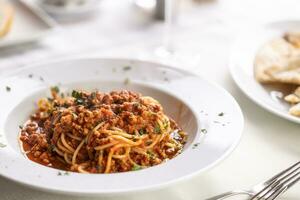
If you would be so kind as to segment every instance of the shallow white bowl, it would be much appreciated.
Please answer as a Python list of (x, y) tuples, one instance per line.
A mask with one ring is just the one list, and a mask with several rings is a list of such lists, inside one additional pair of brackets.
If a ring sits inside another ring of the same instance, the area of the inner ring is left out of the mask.
[[(0, 148), (0, 175), (7, 178), (26, 185), (40, 189), (55, 192), (85, 195), (108, 195), (132, 192), (159, 188), (202, 172), (215, 165), (229, 155), (239, 142), (243, 126), (243, 116), (237, 103), (225, 90), (189, 72), (158, 64), (134, 60), (108, 59), (75, 59), (36, 65), (24, 68), (5, 75), (0, 80), (1, 111), (0, 120), (0, 142), (8, 146)], [(139, 171), (110, 174), (88, 174), (70, 173), (66, 175), (58, 176), (59, 170), (46, 167), (35, 163), (25, 158), (21, 153), (18, 144), (18, 126), (25, 122), (34, 109), (36, 100), (40, 97), (47, 95), (49, 87), (58, 84), (63, 91), (69, 91), (73, 89), (98, 89), (102, 91), (107, 91), (119, 89), (126, 89), (140, 92), (158, 99), (162, 104), (166, 113), (175, 119), (190, 136), (182, 154), (171, 160), (162, 164)], [(124, 66), (130, 66), (130, 70), (125, 70)], [(6, 91), (6, 86), (10, 87), (12, 91)]]

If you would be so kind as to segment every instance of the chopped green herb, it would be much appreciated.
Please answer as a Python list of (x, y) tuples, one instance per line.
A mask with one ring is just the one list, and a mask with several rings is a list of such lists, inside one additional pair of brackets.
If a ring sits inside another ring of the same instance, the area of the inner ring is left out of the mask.
[(61, 98), (64, 98), (65, 97), (64, 93), (61, 93)]
[(169, 125), (168, 120), (165, 120), (163, 124), (164, 129), (166, 130), (168, 127), (168, 126)]
[(76, 103), (79, 104), (83, 104), (84, 102), (84, 100), (82, 99), (76, 99)]
[(164, 79), (165, 82), (169, 82), (169, 80), (166, 76)]
[(23, 129), (23, 125), (19, 125), (19, 129)]
[(124, 66), (123, 69), (124, 71), (128, 71), (131, 70), (131, 66)]
[(81, 98), (82, 97), (81, 93), (75, 90), (73, 90), (72, 93), (72, 97), (77, 98)]
[(140, 129), (139, 132), (140, 135), (142, 135), (146, 134), (146, 130), (144, 129)]
[(60, 170), (57, 174), (57, 176), (68, 175), (69, 175), (71, 174), (67, 171), (66, 170), (63, 174)]
[(11, 91), (11, 87), (7, 86), (6, 87), (6, 91), (9, 92)]
[(127, 77), (124, 81), (124, 85), (126, 85), (130, 84), (130, 79), (128, 78)]
[(76, 98), (75, 99), (75, 102), (78, 104), (83, 104), (84, 103), (84, 99), (82, 97), (82, 93), (79, 92), (75, 90), (73, 90), (72, 93), (72, 97)]
[(33, 78), (33, 74), (29, 74), (28, 76), (29, 78)]
[(140, 103), (136, 102), (134, 102), (133, 105), (135, 108), (139, 108), (140, 107)]
[(158, 123), (156, 123), (154, 128), (154, 132), (157, 134), (161, 133), (161, 129)]
[(55, 87), (51, 87), (51, 91), (54, 91), (55, 93), (59, 93), (59, 91), (60, 91), (58, 86), (53, 86)]
[(50, 153), (54, 152), (55, 146), (54, 144), (50, 144), (47, 149), (48, 152)]
[(0, 148), (3, 148), (7, 146), (8, 145), (2, 144), (4, 143), (0, 143)]
[(49, 102), (53, 102), (53, 98), (47, 97), (47, 99)]
[(143, 168), (139, 165), (133, 165), (132, 169), (130, 170), (134, 171), (141, 170)]
[(207, 133), (207, 129), (201, 129), (201, 132), (205, 134)]
[(147, 156), (148, 155), (150, 159), (154, 159), (155, 157), (155, 155), (152, 151), (148, 150), (147, 152)]
[(224, 113), (222, 112), (217, 115), (219, 116), (224, 116)]
[(194, 143), (192, 149), (198, 148), (197, 147), (201, 144), (199, 143)]

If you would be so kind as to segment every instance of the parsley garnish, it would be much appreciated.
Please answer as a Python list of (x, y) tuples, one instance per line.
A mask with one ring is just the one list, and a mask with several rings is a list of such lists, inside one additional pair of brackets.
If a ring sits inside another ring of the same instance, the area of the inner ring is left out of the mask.
[(55, 87), (51, 87), (51, 90), (57, 93), (59, 93), (59, 91), (60, 91), (58, 86), (53, 86)]
[(54, 99), (49, 97), (47, 97), (47, 99), (49, 102), (53, 102)]
[(201, 132), (205, 134), (207, 133), (207, 129), (201, 129)]
[(163, 124), (164, 129), (166, 130), (168, 127), (168, 121), (166, 119)]
[(9, 92), (11, 91), (11, 87), (7, 86), (6, 87), (6, 91)]
[(23, 127), (22, 125), (21, 125), (19, 125), (19, 129), (21, 129), (22, 131)]
[(0, 148), (3, 148), (7, 146), (8, 145), (2, 144), (4, 143), (0, 143)]
[(128, 71), (131, 70), (131, 66), (124, 66), (123, 69), (124, 71)]
[(147, 156), (148, 155), (150, 159), (154, 159), (155, 157), (155, 155), (152, 151), (148, 150), (147, 152)]
[(71, 174), (67, 171), (66, 170), (63, 174), (60, 170), (57, 174), (57, 176), (68, 175), (69, 175)]
[(139, 132), (140, 135), (142, 135), (146, 134), (146, 130), (144, 129), (140, 129)]
[(102, 170), (102, 166), (100, 165), (96, 165), (96, 168), (98, 172), (101, 172)]
[(224, 113), (222, 112), (217, 115), (219, 116), (224, 116)]
[(77, 98), (75, 99), (80, 98), (82, 97), (81, 93), (75, 90), (73, 90), (72, 93), (72, 97)]
[(75, 90), (73, 90), (72, 93), (72, 97), (75, 98), (75, 102), (78, 104), (83, 104), (84, 103), (84, 99), (82, 97), (82, 93), (79, 92)]
[(92, 92), (91, 94), (91, 98), (94, 99), (97, 97), (97, 93), (96, 92)]
[(128, 78), (127, 77), (124, 81), (124, 84), (127, 85), (130, 83), (130, 79)]
[(82, 99), (76, 99), (76, 103), (79, 104), (83, 104), (84, 102), (84, 100)]
[(201, 143), (197, 143), (193, 144), (192, 150), (193, 149), (197, 148), (200, 144)]
[(156, 123), (154, 128), (154, 132), (157, 134), (159, 134), (161, 131), (160, 127), (158, 123)]
[(130, 170), (134, 171), (141, 170), (143, 168), (139, 165), (133, 165), (132, 169)]
[(47, 149), (48, 152), (51, 153), (54, 151), (55, 147), (55, 145), (54, 144), (50, 144)]

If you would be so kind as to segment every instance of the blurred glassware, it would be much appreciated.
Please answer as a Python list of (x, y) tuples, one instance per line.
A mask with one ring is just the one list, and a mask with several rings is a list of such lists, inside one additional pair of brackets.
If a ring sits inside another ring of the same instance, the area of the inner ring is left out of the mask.
[(197, 52), (191, 48), (190, 41), (182, 41), (180, 39), (183, 35), (183, 30), (185, 26), (183, 26), (178, 23), (179, 17), (179, 12), (181, 8), (186, 2), (179, 0), (132, 0), (134, 4), (141, 8), (145, 10), (152, 10), (154, 18), (160, 20), (164, 20), (161, 40), (160, 44), (159, 44), (152, 48), (144, 51), (140, 54), (139, 58), (144, 59), (151, 59), (159, 61), (164, 63), (176, 65), (189, 65), (189, 67), (194, 67), (198, 65), (201, 58)]
[(88, 16), (92, 14), (97, 10), (99, 1), (101, 0), (37, 0), (38, 4), (47, 12), (54, 17), (58, 19), (77, 19), (79, 18)]
[(151, 10), (155, 8), (157, 3), (155, 2), (158, 0), (132, 0), (133, 3), (137, 6), (146, 10)]
[[(177, 12), (178, 0), (157, 0), (156, 9), (158, 18), (163, 16), (164, 22), (164, 27), (163, 34), (162, 45), (156, 49), (156, 54), (158, 54), (158, 56), (163, 56), (161, 57), (169, 56), (174, 53), (173, 38), (174, 26), (176, 22), (177, 18)], [(159, 15), (163, 14), (162, 15), (162, 16)]]

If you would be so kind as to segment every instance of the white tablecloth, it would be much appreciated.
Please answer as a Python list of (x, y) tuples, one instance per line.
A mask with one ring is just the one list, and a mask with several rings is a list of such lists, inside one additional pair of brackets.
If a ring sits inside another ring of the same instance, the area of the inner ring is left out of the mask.
[[(229, 158), (211, 170), (187, 180), (157, 191), (119, 197), (112, 197), (106, 199), (136, 199), (140, 200), (155, 199), (167, 199), (178, 200), (182, 199), (199, 200), (229, 190), (247, 188), (270, 177), (300, 159), (300, 140), (299, 125), (285, 120), (273, 115), (259, 107), (243, 95), (233, 82), (228, 72), (227, 63), (230, 53), (230, 48), (240, 29), (276, 19), (300, 18), (300, 2), (296, 0), (237, 0), (220, 0), (200, 3), (194, 8), (185, 7), (173, 34), (176, 45), (181, 53), (175, 63), (180, 67), (192, 70), (200, 75), (218, 83), (229, 91), (236, 99), (242, 108), (245, 118), (245, 125), (244, 134), (240, 144)], [(153, 54), (153, 49), (160, 44), (162, 33), (162, 24), (158, 22), (154, 23), (144, 18), (129, 5), (127, 1), (107, 0), (102, 2), (97, 16), (88, 21), (64, 24), (53, 33), (36, 45), (15, 49), (0, 50), (0, 74), (19, 67), (36, 62), (55, 59), (64, 57), (85, 56), (126, 57), (144, 59), (157, 59)], [(73, 200), (102, 199), (96, 198), (73, 197), (48, 193), (30, 189), (4, 179), (0, 177), (0, 200), (7, 200), (21, 199), (28, 200)], [(282, 199), (293, 200), (300, 200), (300, 183), (286, 193)], [(122, 12), (118, 11), (122, 7)]]

